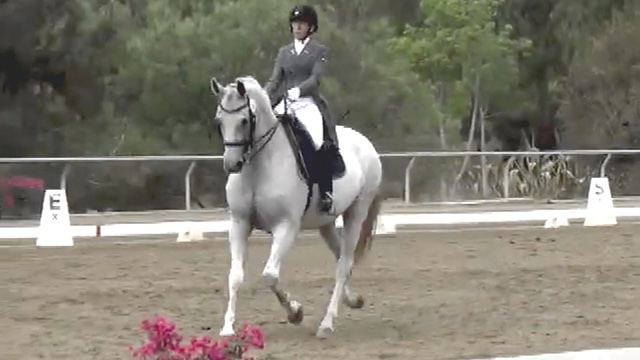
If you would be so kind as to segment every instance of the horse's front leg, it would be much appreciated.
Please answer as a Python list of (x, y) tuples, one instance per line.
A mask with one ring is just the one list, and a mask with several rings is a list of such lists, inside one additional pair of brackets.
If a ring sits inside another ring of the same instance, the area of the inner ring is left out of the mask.
[(248, 237), (252, 228), (248, 220), (241, 218), (234, 218), (232, 215), (229, 233), (229, 240), (231, 260), (230, 270), (228, 276), (228, 300), (227, 309), (224, 318), (224, 324), (220, 332), (220, 336), (229, 336), (234, 334), (234, 326), (236, 310), (237, 292), (244, 279), (244, 270), (248, 247), (247, 248)]
[(303, 318), (303, 312), (302, 307), (297, 301), (289, 300), (289, 295), (280, 288), (279, 283), (280, 269), (282, 261), (293, 245), (299, 230), (298, 224), (289, 222), (285, 222), (278, 225), (273, 229), (272, 236), (273, 238), (269, 257), (262, 274), (268, 286), (276, 296), (282, 307), (286, 310), (288, 317), (288, 321), (293, 324), (298, 324), (302, 322)]

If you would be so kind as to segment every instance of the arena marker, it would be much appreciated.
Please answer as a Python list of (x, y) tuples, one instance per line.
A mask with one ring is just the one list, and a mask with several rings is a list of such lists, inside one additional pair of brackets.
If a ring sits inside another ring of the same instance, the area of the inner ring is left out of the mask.
[(608, 179), (607, 177), (594, 177), (596, 178), (591, 178), (586, 212), (585, 215), (584, 226), (608, 226), (617, 225), (617, 220), (616, 216)]
[(38, 230), (38, 235), (36, 241), (36, 246), (41, 247), (66, 247), (74, 245), (74, 240), (72, 236), (69, 212), (66, 191), (63, 189), (47, 189), (44, 196), (40, 222)]

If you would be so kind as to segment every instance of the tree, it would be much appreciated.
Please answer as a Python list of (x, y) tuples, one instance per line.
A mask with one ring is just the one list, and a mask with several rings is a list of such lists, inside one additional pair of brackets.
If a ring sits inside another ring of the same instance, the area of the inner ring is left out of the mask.
[(498, 27), (495, 21), (496, 12), (501, 2), (493, 0), (425, 0), (420, 3), (425, 20), (418, 26), (408, 26), (402, 35), (392, 40), (392, 47), (406, 54), (412, 63), (413, 69), (421, 78), (433, 86), (441, 105), (443, 124), (450, 119), (460, 119), (468, 113), (470, 104), (469, 99), (477, 99), (484, 106), (488, 99), (496, 100), (501, 99), (501, 104), (508, 108), (514, 101), (514, 90), (517, 84), (516, 50), (525, 44), (510, 38), (511, 30), (509, 26)]
[[(559, 87), (561, 105), (558, 114), (563, 121), (563, 138), (564, 146), (570, 148), (607, 148), (640, 149), (640, 49), (628, 45), (637, 43), (640, 32), (640, 20), (632, 11), (614, 17), (610, 27), (601, 35), (592, 40), (590, 47), (572, 61), (566, 78)], [(612, 180), (612, 187), (620, 194), (626, 195), (637, 194), (640, 188), (636, 180), (640, 173), (637, 156), (616, 156), (608, 167), (607, 174)], [(579, 159), (580, 164), (598, 167), (602, 157), (584, 157)]]
[(602, 35), (593, 41), (591, 47), (583, 56), (577, 57), (571, 63), (568, 75), (562, 85), (561, 105), (559, 113), (564, 122), (566, 145), (575, 148), (640, 148), (640, 52), (636, 47), (628, 45), (638, 41), (640, 30), (640, 22), (637, 17), (621, 17), (614, 20), (612, 26)]

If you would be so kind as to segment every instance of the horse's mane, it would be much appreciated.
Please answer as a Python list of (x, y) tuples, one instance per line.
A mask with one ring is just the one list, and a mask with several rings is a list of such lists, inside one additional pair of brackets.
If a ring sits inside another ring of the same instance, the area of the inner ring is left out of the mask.
[(248, 75), (246, 76), (237, 77), (233, 83), (240, 81), (244, 84), (247, 89), (252, 88), (258, 88), (262, 89), (262, 87), (260, 84), (254, 77)]
[(236, 101), (241, 99), (237, 97), (237, 85), (238, 81), (242, 82), (247, 92), (247, 94), (256, 105), (260, 109), (271, 112), (271, 101), (267, 93), (262, 86), (259, 81), (252, 76), (241, 76), (236, 78), (226, 86), (226, 88), (235, 90), (232, 92), (227, 91), (222, 100), (223, 104), (229, 101)]
[(233, 83), (234, 88), (237, 81), (241, 81), (244, 85), (247, 92), (252, 100), (255, 101), (258, 106), (263, 109), (271, 109), (271, 105), (270, 100), (268, 95), (258, 80), (251, 76), (244, 76), (240, 77), (237, 77)]

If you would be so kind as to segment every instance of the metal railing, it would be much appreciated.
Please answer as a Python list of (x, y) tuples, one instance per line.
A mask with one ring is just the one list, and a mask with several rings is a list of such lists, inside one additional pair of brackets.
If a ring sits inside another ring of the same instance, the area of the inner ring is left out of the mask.
[[(640, 149), (634, 150), (610, 150), (599, 149), (595, 150), (572, 150), (512, 152), (490, 151), (481, 152), (473, 151), (431, 151), (384, 153), (380, 154), (380, 158), (411, 158), (405, 169), (404, 176), (404, 202), (408, 204), (411, 200), (410, 190), (411, 186), (411, 172), (417, 158), (428, 157), (441, 158), (445, 157), (486, 156), (509, 156), (511, 162), (518, 156), (536, 156), (559, 155), (563, 156), (582, 155), (607, 155), (600, 167), (600, 176), (606, 176), (606, 167), (613, 155), (629, 155), (640, 154)], [(185, 198), (185, 210), (191, 210), (191, 177), (198, 162), (211, 161), (220, 161), (223, 157), (219, 155), (178, 155), (174, 156), (168, 155), (157, 155), (153, 156), (121, 156), (99, 157), (65, 157), (43, 158), (0, 158), (0, 164), (33, 163), (52, 163), (65, 164), (60, 179), (60, 187), (66, 189), (66, 180), (72, 164), (77, 163), (132, 162), (167, 161), (191, 162), (184, 176)]]

